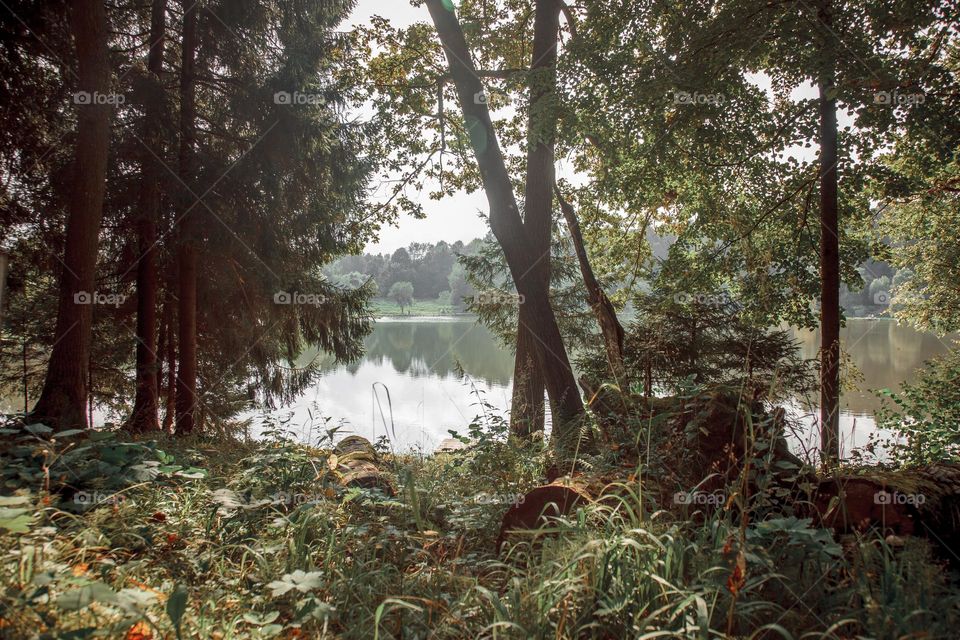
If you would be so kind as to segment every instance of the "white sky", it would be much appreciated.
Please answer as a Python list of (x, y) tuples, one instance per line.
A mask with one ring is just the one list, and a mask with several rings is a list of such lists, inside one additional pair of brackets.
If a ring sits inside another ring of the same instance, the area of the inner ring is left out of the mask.
[[(420, 198), (409, 192), (408, 197), (421, 203), (427, 215), (422, 221), (403, 214), (398, 221), (398, 226), (382, 229), (378, 242), (368, 245), (365, 251), (373, 253), (391, 252), (402, 246), (406, 246), (414, 242), (435, 242), (443, 240), (451, 243), (460, 240), (466, 243), (475, 238), (485, 236), (489, 227), (477, 214), (487, 211), (487, 201), (482, 191), (472, 194), (461, 193), (439, 201), (430, 200), (425, 190)], [(417, 21), (429, 22), (429, 15), (426, 7), (412, 8), (407, 0), (359, 0), (348, 24), (353, 25), (366, 23), (372, 15), (378, 15), (388, 19), (397, 27), (406, 26)]]

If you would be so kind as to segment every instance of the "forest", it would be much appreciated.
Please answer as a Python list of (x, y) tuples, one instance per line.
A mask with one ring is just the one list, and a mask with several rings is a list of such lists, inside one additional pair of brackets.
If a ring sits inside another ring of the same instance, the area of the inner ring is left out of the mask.
[(0, 14), (0, 639), (480, 638), (555, 639), (955, 639), (960, 625), (960, 15), (955, 0), (6, 0)]

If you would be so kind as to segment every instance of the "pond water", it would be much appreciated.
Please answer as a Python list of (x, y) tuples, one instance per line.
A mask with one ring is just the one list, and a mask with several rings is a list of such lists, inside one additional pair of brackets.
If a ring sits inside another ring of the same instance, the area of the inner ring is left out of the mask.
[[(358, 362), (337, 366), (331, 357), (308, 348), (297, 361), (301, 367), (318, 357), (321, 371), (315, 383), (295, 404), (272, 413), (271, 419), (281, 420), (303, 440), (315, 442), (325, 428), (341, 425), (341, 434), (357, 433), (373, 440), (387, 433), (397, 449), (421, 448), (430, 452), (454, 430), (463, 432), (475, 417), (491, 410), (507, 416), (512, 388), (513, 358), (511, 351), (503, 348), (491, 332), (470, 318), (427, 318), (380, 319), (366, 341), (366, 353)], [(872, 417), (881, 402), (870, 390), (885, 389), (898, 390), (903, 382), (912, 380), (924, 362), (948, 350), (952, 338), (941, 339), (886, 320), (853, 319), (842, 331), (843, 348), (859, 373), (858, 389), (845, 392), (842, 398), (841, 441), (844, 454), (867, 443), (876, 426)], [(817, 450), (816, 398), (796, 400), (786, 408), (805, 426), (790, 437), (792, 447), (799, 452)], [(815, 358), (819, 345), (818, 331), (794, 330), (803, 358)], [(0, 411), (22, 411), (22, 395), (13, 392), (0, 400)], [(252, 434), (264, 430), (264, 416), (255, 416)], [(107, 417), (98, 411), (94, 413), (95, 424), (102, 425)]]
[[(398, 449), (419, 448), (430, 451), (453, 430), (462, 430), (486, 408), (480, 405), (480, 399), (505, 415), (510, 404), (513, 357), (487, 329), (466, 318), (415, 318), (378, 321), (366, 344), (366, 354), (359, 362), (339, 366), (320, 355), (322, 374), (313, 386), (294, 406), (280, 412), (290, 418), (288, 425), (305, 439), (314, 439), (323, 425), (322, 415), (349, 431), (373, 439), (388, 433)], [(862, 375), (858, 391), (848, 392), (842, 398), (841, 430), (844, 451), (865, 444), (874, 427), (873, 414), (880, 402), (869, 390), (887, 388), (897, 390), (903, 381), (911, 380), (925, 361), (947, 350), (950, 341), (884, 320), (859, 320), (850, 320), (842, 332), (843, 347)], [(798, 331), (794, 331), (804, 358), (816, 357), (819, 341), (818, 331)], [(810, 428), (792, 438), (795, 449), (812, 451), (817, 445), (816, 429)], [(789, 409), (811, 427), (816, 408), (798, 400)], [(301, 365), (318, 356), (316, 350), (302, 354)]]

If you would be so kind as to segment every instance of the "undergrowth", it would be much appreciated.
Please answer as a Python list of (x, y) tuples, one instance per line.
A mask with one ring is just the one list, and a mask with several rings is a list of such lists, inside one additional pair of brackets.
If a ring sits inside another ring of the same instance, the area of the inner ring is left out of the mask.
[(259, 442), (168, 439), (122, 443), (112, 434), (55, 437), (41, 426), (5, 428), (0, 506), (0, 638), (662, 638), (952, 638), (960, 620), (959, 594), (920, 538), (893, 549), (880, 538), (861, 537), (838, 544), (829, 531), (812, 528), (809, 521), (770, 512), (754, 521), (731, 507), (695, 518), (680, 518), (658, 507), (644, 489), (644, 465), (600, 500), (552, 523), (537, 535), (520, 536), (498, 556), (494, 545), (503, 513), (542, 479), (548, 460), (542, 441), (520, 446), (507, 439), (504, 421), (488, 416), (465, 433), (466, 451), (428, 456), (384, 455), (382, 466), (396, 488), (395, 495), (340, 485), (332, 429), (313, 447), (293, 442), (278, 424)]

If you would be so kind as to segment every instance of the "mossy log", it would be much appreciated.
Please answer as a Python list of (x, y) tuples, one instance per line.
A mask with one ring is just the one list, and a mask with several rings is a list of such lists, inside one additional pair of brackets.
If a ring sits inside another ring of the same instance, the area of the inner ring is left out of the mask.
[(925, 466), (895, 471), (872, 469), (859, 469), (822, 479), (818, 485), (812, 501), (810, 515), (821, 525), (832, 529), (839, 534), (861, 532), (875, 528), (886, 534), (925, 536), (956, 554), (960, 540), (960, 464), (937, 463)]

